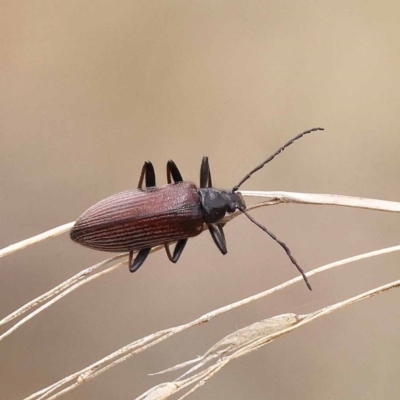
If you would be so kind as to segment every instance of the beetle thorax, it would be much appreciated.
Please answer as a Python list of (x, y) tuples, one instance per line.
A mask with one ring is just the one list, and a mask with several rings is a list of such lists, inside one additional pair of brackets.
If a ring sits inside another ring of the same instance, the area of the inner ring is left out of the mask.
[(202, 188), (198, 190), (201, 197), (201, 206), (205, 224), (206, 223), (215, 223), (219, 221), (224, 217), (226, 213), (231, 213), (240, 208), (247, 208), (241, 194), (236, 192), (215, 189), (213, 188)]

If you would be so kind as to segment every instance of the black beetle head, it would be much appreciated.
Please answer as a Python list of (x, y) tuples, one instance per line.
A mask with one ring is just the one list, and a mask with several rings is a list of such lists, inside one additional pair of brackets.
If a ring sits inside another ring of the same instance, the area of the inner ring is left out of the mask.
[(238, 209), (245, 209), (246, 205), (242, 195), (241, 194), (241, 193), (230, 191), (221, 191), (221, 195), (225, 201), (226, 206), (226, 210), (228, 213), (232, 213), (236, 211)]
[(244, 200), (241, 194), (233, 191), (224, 191), (212, 188), (201, 188), (199, 191), (201, 198), (202, 211), (205, 223), (215, 223), (219, 221), (224, 217), (226, 213), (232, 213), (240, 208), (245, 210), (246, 206)]

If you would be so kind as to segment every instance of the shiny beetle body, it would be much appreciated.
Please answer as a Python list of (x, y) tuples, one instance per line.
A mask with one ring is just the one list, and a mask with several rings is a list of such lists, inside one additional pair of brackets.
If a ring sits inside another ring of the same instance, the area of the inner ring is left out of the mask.
[(126, 252), (155, 246), (195, 236), (201, 233), (203, 226), (203, 217), (201, 211), (200, 196), (196, 186), (190, 182), (179, 182), (172, 185), (150, 188), (145, 190), (139, 189), (128, 190), (109, 197), (101, 201), (89, 209), (80, 217), (71, 234), (72, 239), (88, 247), (98, 250), (114, 252)]
[[(199, 235), (203, 229), (203, 224), (207, 224), (215, 243), (223, 254), (227, 253), (225, 238), (221, 221), (227, 212), (233, 212), (237, 209), (246, 207), (241, 194), (233, 191), (222, 191), (212, 188), (211, 174), (207, 157), (203, 157), (200, 175), (200, 189), (192, 182), (184, 181), (175, 163), (171, 159), (167, 164), (167, 175), (168, 185), (157, 187), (153, 165), (149, 162), (145, 162), (139, 181), (138, 188), (118, 193), (103, 200), (88, 209), (77, 221), (70, 233), (71, 239), (85, 246), (98, 250), (114, 252), (130, 252), (129, 269), (134, 272), (143, 264), (153, 246), (164, 245), (168, 256), (173, 263), (177, 262), (186, 244), (188, 238)], [(169, 249), (170, 242), (177, 242), (172, 256)], [(134, 261), (133, 251), (139, 251)]]
[[(112, 195), (91, 207), (78, 219), (70, 233), (71, 239), (92, 249), (113, 252), (129, 252), (129, 270), (134, 273), (141, 266), (154, 246), (164, 245), (170, 262), (177, 262), (189, 238), (200, 234), (206, 224), (216, 245), (223, 255), (227, 252), (222, 220), (226, 214), (240, 210), (253, 222), (282, 246), (293, 263), (301, 273), (308, 287), (311, 288), (303, 271), (292, 256), (288, 247), (273, 234), (251, 217), (246, 210), (246, 205), (238, 189), (252, 174), (260, 169), (296, 140), (309, 133), (323, 128), (313, 128), (298, 135), (250, 172), (232, 190), (220, 190), (213, 188), (208, 158), (203, 156), (200, 173), (200, 188), (191, 182), (184, 181), (175, 163), (171, 159), (167, 164), (167, 185), (156, 186), (155, 171), (150, 161), (144, 163), (137, 188)], [(171, 255), (169, 244), (176, 242), (175, 249)], [(133, 259), (134, 252), (138, 252), (137, 256)]]

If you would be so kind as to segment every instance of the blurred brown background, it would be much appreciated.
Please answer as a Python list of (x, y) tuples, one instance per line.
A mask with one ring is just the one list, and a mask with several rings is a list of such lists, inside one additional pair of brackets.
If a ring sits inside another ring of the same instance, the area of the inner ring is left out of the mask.
[[(1, 2), (0, 25), (0, 134), (1, 144), (0, 248), (77, 218), (86, 208), (106, 196), (136, 186), (143, 162), (150, 159), (156, 167), (158, 183), (166, 183), (165, 164), (172, 157), (185, 178), (197, 182), (202, 155), (209, 155), (215, 186), (231, 188), (252, 168), (297, 133), (317, 125), (327, 129), (302, 139), (245, 184), (244, 189), (297, 191), (340, 194), (399, 200), (400, 100), (400, 3), (396, 1), (142, 1)], [(153, 255), (135, 276), (122, 269), (75, 291), (0, 343), (0, 398), (18, 400), (93, 362), (124, 345), (154, 331), (186, 322), (205, 312), (263, 290), (298, 275), (281, 248), (243, 217), (226, 227), (229, 253), (223, 258), (207, 233), (190, 241), (177, 266), (170, 263), (163, 251)], [(400, 339), (399, 291), (392, 291), (326, 317), (230, 365), (190, 398), (195, 399), (394, 399), (399, 393)], [(309, 292), (303, 283), (177, 336), (133, 358), (62, 398), (130, 400), (155, 385), (178, 375), (151, 377), (147, 375), (200, 354), (227, 333), (260, 319), (286, 312), (306, 313), (399, 278), (399, 254), (393, 254), (351, 265), (310, 279), (314, 292)], [(306, 270), (349, 256), (400, 243), (400, 218), (394, 214), (330, 207), (283, 205), (254, 211), (253, 215), (286, 242)], [(66, 234), (0, 260), (0, 317), (5, 315), (84, 268), (108, 257), (72, 243)]]

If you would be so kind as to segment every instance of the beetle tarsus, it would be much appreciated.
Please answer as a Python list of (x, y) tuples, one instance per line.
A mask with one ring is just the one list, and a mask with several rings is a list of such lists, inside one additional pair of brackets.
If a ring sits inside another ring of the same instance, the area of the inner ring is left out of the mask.
[(144, 248), (146, 249), (141, 249), (132, 264), (132, 257), (133, 253), (131, 251), (129, 258), (130, 262), (129, 269), (132, 273), (137, 271), (142, 265), (146, 259), (150, 252), (151, 248)]

